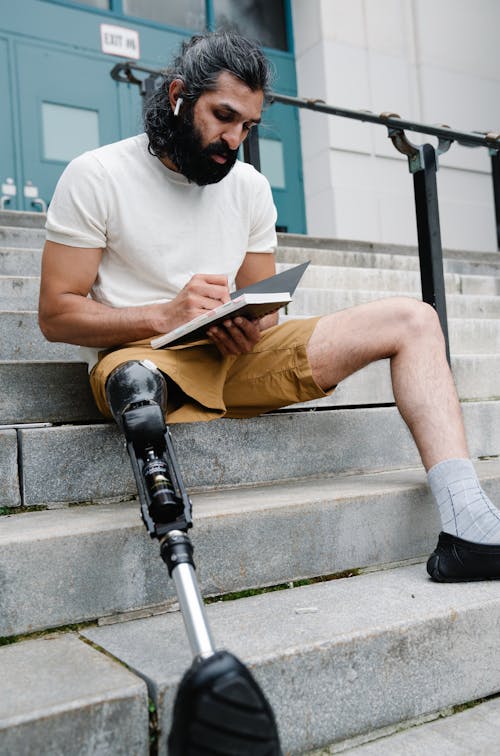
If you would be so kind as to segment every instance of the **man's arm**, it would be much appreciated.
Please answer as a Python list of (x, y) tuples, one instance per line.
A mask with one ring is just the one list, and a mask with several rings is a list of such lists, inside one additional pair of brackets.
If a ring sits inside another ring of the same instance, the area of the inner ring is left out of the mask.
[[(250, 321), (241, 317), (237, 317), (233, 320), (228, 319), (224, 324), (225, 328), (217, 327), (209, 329), (208, 336), (216, 345), (223, 355), (249, 353), (259, 339), (261, 331), (274, 325), (278, 322), (278, 313), (273, 313), (255, 321)], [(248, 252), (236, 276), (236, 288), (242, 288), (274, 275), (276, 271), (274, 253), (256, 253)]]
[(41, 330), (49, 341), (58, 341), (92, 347), (109, 347), (154, 336), (171, 330), (199, 315), (229, 300), (226, 276), (200, 274), (193, 277), (172, 302), (133, 307), (115, 308), (96, 302), (87, 296), (96, 278), (102, 255), (102, 249), (83, 249), (47, 241), (43, 251), (39, 311), (39, 321)]

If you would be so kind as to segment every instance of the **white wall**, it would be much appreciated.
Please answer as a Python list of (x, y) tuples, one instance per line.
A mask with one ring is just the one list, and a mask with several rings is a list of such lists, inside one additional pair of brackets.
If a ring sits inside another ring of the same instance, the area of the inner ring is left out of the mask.
[[(494, 0), (307, 0), (292, 0), (292, 7), (299, 96), (325, 99), (327, 103), (347, 108), (397, 112), (400, 116), (426, 123), (445, 123), (459, 130), (500, 131), (500, 1)], [(308, 234), (408, 244), (417, 244), (412, 180), (405, 157), (396, 152), (383, 127), (301, 110), (301, 126)], [(471, 150), (455, 145), (441, 158), (438, 176), (442, 238), (444, 247), (478, 250), (497, 250), (489, 155), (484, 148)], [(425, 138), (409, 131), (406, 136), (416, 144)]]

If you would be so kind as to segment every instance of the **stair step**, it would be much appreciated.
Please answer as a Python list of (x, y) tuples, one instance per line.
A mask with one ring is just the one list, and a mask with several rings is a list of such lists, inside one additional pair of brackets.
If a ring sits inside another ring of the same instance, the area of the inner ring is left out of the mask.
[[(0, 424), (47, 422), (51, 423), (94, 422), (102, 419), (90, 392), (87, 365), (83, 363), (47, 361), (20, 361), (0, 361), (0, 385), (9, 386), (9, 391), (0, 396)], [(298, 407), (331, 407), (369, 405), (394, 402), (391, 384), (389, 361), (385, 360), (371, 364), (340, 383), (332, 396), (293, 406)], [(459, 396), (463, 400), (500, 399), (500, 354), (481, 354), (452, 357), (452, 367)]]
[[(217, 595), (415, 559), (424, 560), (436, 545), (439, 521), (421, 468), (371, 474), (357, 474), (193, 494), (194, 529), (190, 532), (195, 550), (198, 578), (203, 595)], [(2, 517), (0, 533), (0, 572), (3, 578), (0, 636), (10, 636), (171, 603), (175, 595), (159, 556), (158, 544), (149, 539), (140, 518), (137, 500), (61, 508)], [(500, 460), (477, 461), (476, 467), (485, 490), (493, 501), (500, 501)]]
[(0, 275), (0, 300), (4, 309), (13, 310), (36, 310), (38, 306), (38, 302), (40, 286), (40, 280), (38, 276), (12, 276)]
[[(43, 361), (47, 360), (81, 362), (82, 358), (81, 350), (76, 345), (48, 342), (39, 330), (37, 313), (33, 311), (20, 310), (18, 311), (0, 311), (0, 327), (3, 337), (0, 346), (0, 361)], [(500, 350), (500, 317), (485, 317), (489, 312), (483, 317), (475, 317), (449, 318), (449, 335), (452, 354), (456, 355), (489, 353), (498, 354)], [(299, 296), (297, 305), (289, 308), (289, 314), (281, 317), (283, 321), (290, 318), (306, 317), (312, 314), (325, 314), (329, 298), (318, 297), (315, 307), (312, 303), (315, 297), (303, 299)], [(301, 312), (301, 303), (306, 308), (307, 316)], [(488, 303), (484, 302), (483, 307), (489, 307)], [(497, 309), (500, 316), (500, 305)]]
[[(400, 732), (382, 734), (377, 740), (356, 747), (343, 749), (342, 752), (352, 756), (385, 756), (389, 753), (393, 756), (421, 756), (432, 753), (453, 756), (493, 756), (499, 752), (500, 734), (500, 698), (497, 697), (452, 714), (445, 711), (439, 718), (409, 727)], [(337, 753), (338, 751), (323, 750), (315, 753), (310, 752), (308, 756), (325, 756), (329, 753)]]
[[(420, 274), (416, 272), (373, 268), (353, 268), (324, 266), (310, 266), (303, 275), (300, 288), (328, 291), (335, 289), (342, 290), (373, 290), (384, 292), (386, 297), (390, 292), (400, 293), (404, 291), (419, 297), (421, 291)], [(34, 275), (0, 275), (0, 295), (3, 309), (37, 309), (39, 290), (39, 277), (36, 271)], [(445, 273), (445, 284), (448, 295), (455, 294), (482, 296), (498, 296), (500, 292), (500, 276)], [(291, 267), (287, 264), (277, 264), (278, 271)]]
[(0, 359), (4, 361), (26, 360), (30, 361), (37, 360), (48, 360), (72, 362), (81, 362), (82, 357), (80, 347), (68, 344), (48, 342), (39, 329), (37, 311), (7, 311), (0, 311), (0, 331), (2, 335), (0, 342)]
[(0, 212), (0, 227), (3, 226), (30, 228), (45, 228), (46, 214), (44, 213), (22, 211), (2, 210)]
[(0, 248), (0, 275), (5, 276), (36, 276), (40, 275), (41, 254), (39, 250), (18, 248)]
[(48, 362), (0, 361), (0, 385), (9, 386), (9, 391), (0, 395), (0, 424), (16, 424), (43, 422), (54, 423), (64, 423), (94, 422), (103, 419), (95, 404), (89, 385), (87, 364), (75, 362)]
[[(322, 253), (325, 251), (338, 250), (357, 253), (361, 252), (375, 254), (387, 254), (393, 256), (405, 256), (418, 257), (418, 247), (414, 245), (409, 245), (381, 242), (374, 242), (359, 240), (324, 237), (316, 237), (308, 235), (298, 234), (278, 233), (278, 249), (285, 248), (293, 250), (302, 249), (305, 255), (310, 254)], [(448, 259), (494, 262), (498, 259), (498, 252), (475, 250), (464, 250), (448, 248), (443, 248), (443, 258)]]
[[(392, 270), (419, 271), (420, 265), (417, 249), (414, 254), (385, 253), (374, 250), (365, 251), (361, 250), (329, 249), (321, 249), (281, 246), (277, 247), (276, 260), (281, 263), (297, 264), (310, 260), (312, 265), (327, 265), (339, 267), (358, 268), (374, 268)], [(500, 275), (500, 261), (498, 253), (486, 253), (477, 256), (473, 253), (458, 259), (443, 257), (443, 268), (445, 272), (452, 273), (484, 274)]]
[[(357, 471), (376, 471), (416, 466), (420, 461), (413, 440), (395, 407), (282, 412), (246, 420), (218, 420), (207, 423), (191, 423), (172, 426), (172, 434), (186, 486), (191, 489), (258, 484), (280, 480), (295, 479)], [(28, 506), (57, 502), (95, 501), (100, 499), (135, 494), (135, 488), (122, 436), (113, 424), (23, 429), (18, 430), (24, 504)], [(463, 412), (471, 456), (476, 457), (498, 455), (500, 448), (500, 402), (464, 402)]]
[(0, 224), (0, 247), (28, 248), (41, 250), (45, 241), (45, 229), (40, 227), (7, 226)]
[[(293, 300), (287, 307), (287, 312), (292, 316), (307, 313), (311, 315), (319, 315), (340, 310), (345, 308), (394, 296), (403, 296), (421, 300), (421, 295), (414, 292), (392, 292), (358, 289), (354, 290), (332, 289), (322, 289), (301, 287), (295, 292)], [(446, 294), (447, 314), (449, 318), (500, 318), (500, 297), (456, 294)]]
[[(448, 318), (448, 329), (450, 348), (451, 353), (456, 355), (475, 354), (500, 354), (500, 318)], [(283, 321), (296, 317), (301, 318), (309, 317), (310, 314), (290, 313), (282, 317)]]
[(54, 637), (20, 642), (0, 648), (0, 667), (2, 671), (2, 695), (0, 699), (0, 751), (6, 756), (53, 756), (57, 754), (94, 754), (102, 756), (116, 756), (120, 754), (149, 755), (147, 687), (143, 681), (116, 662), (75, 636), (67, 634)]
[[(285, 752), (295, 754), (354, 736), (497, 692), (500, 687), (500, 671), (497, 664), (484, 662), (500, 655), (500, 638), (497, 629), (500, 618), (500, 596), (496, 582), (440, 585), (430, 582), (421, 564), (251, 597), (237, 601), (219, 602), (208, 606), (208, 617), (217, 643), (235, 653), (250, 666), (274, 708)], [(102, 627), (86, 629), (81, 633), (145, 679), (156, 704), (160, 728), (159, 752), (164, 752), (175, 688), (191, 660), (180, 613), (169, 614)], [(276, 533), (276, 546), (281, 545), (280, 533)]]
[[(371, 289), (401, 292), (401, 291), (420, 292), (421, 288), (420, 276), (418, 272), (396, 270), (347, 268), (317, 265), (307, 269), (301, 281), (301, 285), (308, 288), (331, 289)], [(500, 276), (460, 274), (456, 273), (445, 273), (445, 285), (447, 293), (456, 293), (494, 296), (500, 294)], [(292, 266), (288, 264), (278, 263), (277, 268), (279, 272)]]

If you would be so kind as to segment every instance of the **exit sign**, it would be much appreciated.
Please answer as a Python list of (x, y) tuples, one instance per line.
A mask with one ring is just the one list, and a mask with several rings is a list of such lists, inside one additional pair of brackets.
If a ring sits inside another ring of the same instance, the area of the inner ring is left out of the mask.
[(101, 49), (103, 53), (137, 60), (140, 56), (139, 33), (135, 30), (117, 26), (105, 24), (100, 24), (101, 38)]

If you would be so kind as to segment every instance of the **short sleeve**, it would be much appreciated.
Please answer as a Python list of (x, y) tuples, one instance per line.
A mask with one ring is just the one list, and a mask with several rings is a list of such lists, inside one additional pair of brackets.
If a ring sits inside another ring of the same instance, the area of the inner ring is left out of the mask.
[(107, 214), (106, 177), (105, 172), (97, 159), (93, 155), (86, 153), (72, 161), (61, 175), (47, 213), (46, 234), (48, 240), (75, 247), (90, 248), (104, 248), (106, 244)]
[(254, 191), (250, 224), (249, 241), (247, 251), (252, 252), (264, 252), (275, 251), (277, 244), (277, 237), (275, 228), (277, 217), (277, 212), (274, 203), (269, 182), (263, 175), (256, 172)]

